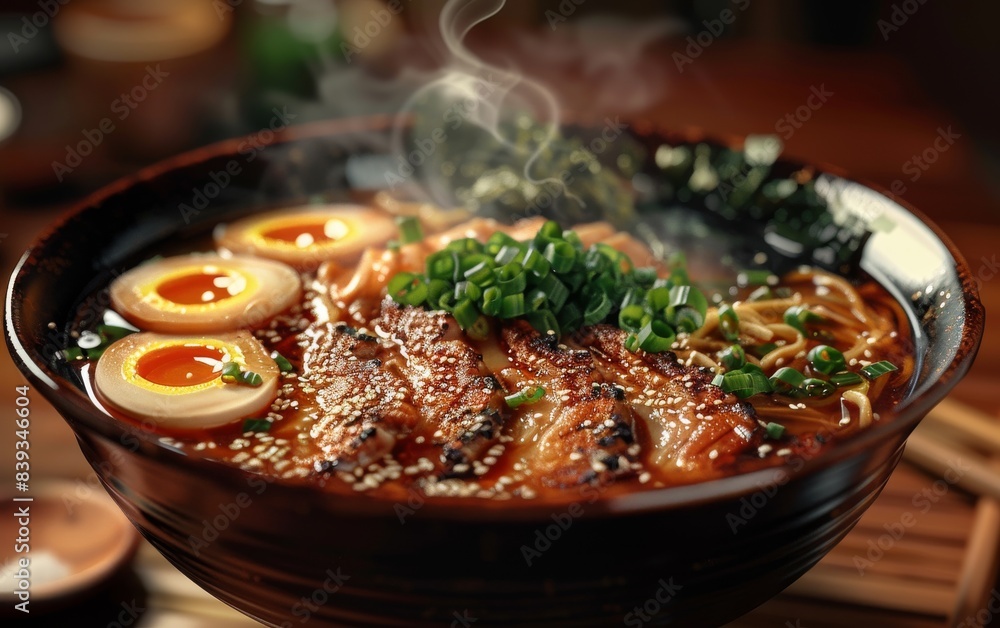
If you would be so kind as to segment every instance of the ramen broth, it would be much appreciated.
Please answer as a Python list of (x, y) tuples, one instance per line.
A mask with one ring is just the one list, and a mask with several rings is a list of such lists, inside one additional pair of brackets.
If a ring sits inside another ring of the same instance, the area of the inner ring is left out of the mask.
[[(704, 481), (815, 456), (833, 443), (865, 429), (859, 407), (836, 392), (822, 399), (759, 393), (747, 399), (762, 429), (771, 423), (784, 427), (780, 436), (758, 438), (755, 445), (716, 465), (679, 475), (657, 464), (646, 464), (659, 447), (645, 422), (637, 420), (628, 447), (632, 468), (616, 477), (561, 484), (543, 481), (533, 472), (532, 447), (515, 437), (512, 425), (504, 425), (498, 437), (465, 467), (441, 468), (441, 446), (416, 430), (397, 439), (390, 454), (352, 468), (318, 464), (323, 458), (314, 429), (323, 411), (317, 401), (318, 386), (324, 379), (305, 372), (308, 352), (316, 350), (323, 324), (343, 325), (363, 337), (381, 337), (369, 319), (381, 300), (361, 291), (354, 302), (340, 302), (330, 292), (329, 277), (351, 275), (351, 264), (341, 262), (333, 269), (321, 267), (320, 271), (300, 270), (303, 289), (300, 301), (253, 332), (267, 352), (277, 351), (293, 368), (279, 375), (277, 397), (265, 411), (251, 417), (271, 422), (267, 431), (245, 431), (243, 420), (210, 430), (168, 429), (148, 420), (142, 422), (109, 407), (107, 411), (118, 419), (156, 433), (164, 441), (187, 452), (282, 481), (316, 485), (337, 493), (362, 492), (396, 499), (414, 489), (425, 495), (489, 499), (557, 499), (573, 487), (588, 486), (607, 494)], [(758, 286), (735, 287), (719, 291), (727, 303), (752, 305), (753, 310), (741, 309), (741, 320), (757, 321), (758, 333), (779, 344), (770, 351), (801, 341), (766, 330), (766, 323), (779, 330), (784, 312), (791, 304), (806, 304), (824, 315), (811, 329), (823, 342), (844, 352), (849, 371), (884, 359), (899, 367), (899, 371), (864, 383), (873, 422), (885, 420), (910, 379), (913, 368), (913, 345), (905, 313), (891, 295), (872, 279), (863, 276), (849, 282), (818, 270), (806, 268), (790, 273), (768, 288), (776, 297), (749, 302)], [(717, 362), (714, 352), (730, 343), (713, 334), (711, 311), (704, 327), (691, 335), (680, 334), (672, 349), (685, 367), (708, 369)], [(782, 366), (809, 369), (805, 346), (783, 356), (755, 356), (762, 362), (768, 360), (768, 375)], [(189, 301), (201, 298), (193, 292), (212, 292), (216, 288), (189, 283), (167, 286)], [(107, 301), (102, 293), (92, 295), (80, 308), (82, 314)], [(625, 402), (636, 403), (637, 391), (628, 391)], [(93, 378), (93, 368), (84, 368), (84, 377)], [(80, 332), (89, 322), (77, 319)], [(207, 243), (195, 249), (209, 251)]]

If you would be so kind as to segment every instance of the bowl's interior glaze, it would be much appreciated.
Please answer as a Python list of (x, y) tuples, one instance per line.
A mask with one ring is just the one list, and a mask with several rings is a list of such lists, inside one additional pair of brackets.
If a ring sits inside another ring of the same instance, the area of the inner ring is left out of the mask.
[[(143, 534), (194, 580), (242, 611), (277, 625), (294, 616), (294, 601), (323, 585), (325, 569), (340, 566), (354, 577), (332, 601), (310, 615), (339, 623), (445, 621), (466, 608), (482, 620), (513, 621), (546, 617), (615, 622), (658, 591), (660, 578), (683, 585), (656, 617), (703, 625), (742, 613), (781, 589), (813, 564), (848, 531), (878, 493), (898, 459), (905, 436), (969, 368), (981, 337), (984, 315), (969, 269), (944, 236), (916, 213), (872, 189), (833, 174), (822, 175), (820, 192), (866, 220), (887, 220), (895, 226), (870, 238), (861, 266), (898, 298), (914, 324), (920, 368), (894, 417), (812, 459), (794, 461), (788, 466), (691, 486), (651, 490), (591, 502), (578, 494), (566, 499), (586, 504), (585, 512), (536, 565), (528, 567), (521, 549), (568, 509), (566, 505), (508, 503), (502, 508), (420, 499), (410, 518), (399, 516), (399, 507), (362, 497), (336, 498), (308, 488), (265, 484), (258, 495), (251, 475), (184, 454), (137, 428), (116, 421), (94, 409), (75, 374), (53, 358), (66, 344), (65, 326), (85, 296), (142, 260), (149, 248), (198, 236), (220, 221), (279, 203), (302, 203), (319, 194), (329, 201), (349, 199), (349, 161), (359, 155), (384, 155), (388, 146), (384, 120), (353, 120), (314, 125), (285, 133), (278, 142), (249, 156), (240, 152), (240, 141), (221, 143), (146, 170), (86, 198), (27, 253), (15, 269), (7, 295), (5, 327), (8, 344), (21, 369), (74, 427), (84, 451), (113, 496)], [(687, 249), (708, 248), (718, 255), (742, 250), (738, 231), (721, 238), (695, 227), (698, 219), (665, 221)], [(207, 547), (194, 552), (189, 539), (206, 535), (203, 523), (250, 486), (253, 516), (235, 517)], [(766, 498), (744, 525), (734, 527), (731, 515), (763, 490)], [(637, 138), (653, 151), (665, 138), (676, 144), (686, 137), (645, 130)], [(441, 557), (462, 547), (463, 559), (454, 563)], [(730, 603), (721, 609), (715, 598), (722, 593)]]

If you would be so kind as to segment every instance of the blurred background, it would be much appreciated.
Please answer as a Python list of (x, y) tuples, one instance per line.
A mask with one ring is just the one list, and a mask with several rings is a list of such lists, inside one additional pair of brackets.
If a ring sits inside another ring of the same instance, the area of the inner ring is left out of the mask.
[[(998, 79), (1000, 2), (951, 3), (940, 0), (662, 0), (513, 0), (495, 16), (471, 32), (466, 43), (479, 57), (539, 80), (555, 94), (563, 118), (645, 120), (670, 129), (700, 128), (718, 137), (776, 132), (794, 157), (841, 167), (854, 177), (880, 186), (929, 215), (957, 243), (980, 282), (988, 312), (1000, 306), (1000, 139)], [(218, 140), (258, 133), (281, 110), (294, 125), (327, 118), (397, 113), (410, 95), (449, 59), (437, 27), (443, 0), (9, 0), (0, 3), (0, 270), (5, 277), (36, 235), (74, 202), (103, 185), (157, 161)], [(975, 524), (976, 495), (950, 493), (955, 517), (944, 519), (931, 539), (952, 552), (916, 554), (898, 570), (911, 576), (927, 568), (939, 597), (899, 582), (891, 595), (825, 596), (819, 580), (768, 605), (741, 625), (840, 625), (853, 621), (883, 625), (941, 625), (957, 623), (968, 531)], [(138, 625), (243, 625), (247, 622), (179, 579), (145, 546), (135, 567), (113, 586), (134, 587), (153, 610), (138, 617)], [(33, 401), (38, 475), (77, 482), (91, 474), (66, 427), (37, 395)], [(970, 375), (953, 396), (984, 415), (998, 416), (995, 382), (1000, 372), (1000, 337), (988, 326), (984, 347)], [(12, 384), (0, 392), (0, 411), (14, 407), (14, 385), (23, 381), (6, 354), (0, 359), (1, 379)], [(916, 470), (901, 468), (902, 495), (931, 481)], [(100, 619), (102, 605), (123, 595), (106, 593), (83, 603)]]

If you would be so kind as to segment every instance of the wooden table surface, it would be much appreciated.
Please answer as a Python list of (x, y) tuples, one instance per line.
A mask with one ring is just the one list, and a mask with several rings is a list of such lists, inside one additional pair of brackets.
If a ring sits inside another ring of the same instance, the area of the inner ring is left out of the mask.
[[(856, 178), (889, 187), (896, 181), (900, 196), (928, 214), (951, 237), (982, 280), (982, 296), (988, 312), (1000, 310), (1000, 268), (993, 270), (1000, 243), (1000, 206), (985, 156), (978, 154), (975, 134), (930, 101), (905, 65), (879, 52), (854, 53), (828, 52), (780, 46), (735, 44), (719, 41), (682, 74), (671, 73), (666, 92), (657, 104), (642, 109), (642, 115), (670, 128), (698, 127), (719, 134), (774, 133), (781, 120), (807, 103), (814, 89), (829, 95), (786, 140), (787, 153), (806, 160), (838, 164)], [(144, 542), (132, 572), (152, 594), (148, 610), (140, 617), (139, 626), (245, 626), (253, 623), (204, 594), (165, 563)], [(58, 478), (81, 482), (92, 475), (69, 428), (37, 393), (32, 395), (32, 446), (34, 479)], [(799, 584), (734, 625), (739, 626), (800, 626), (842, 625), (844, 620), (830, 621), (830, 607), (816, 602), (816, 590)], [(1000, 409), (995, 386), (1000, 372), (1000, 332), (988, 325), (978, 360), (952, 396), (996, 417)], [(60, 210), (20, 212), (7, 205), (0, 207), (0, 268), (5, 279), (22, 251)], [(974, 498), (955, 490), (947, 509), (953, 516), (945, 522), (937, 541), (950, 561), (960, 560), (963, 538), (972, 527)], [(944, 626), (944, 617), (917, 611), (908, 614), (863, 604), (841, 609), (853, 621), (863, 625)], [(6, 353), (0, 359), (0, 416), (14, 407), (14, 387), (24, 381)], [(942, 128), (959, 136), (915, 181), (911, 160), (933, 145)], [(904, 464), (893, 479), (903, 494), (933, 482), (934, 478)], [(0, 462), (12, 459), (13, 428), (0, 430)], [(585, 84), (575, 91), (569, 86), (567, 99), (578, 106), (588, 98)], [(891, 511), (893, 503), (879, 501), (880, 517)], [(914, 610), (927, 606), (914, 599)], [(957, 539), (949, 550), (949, 534)]]

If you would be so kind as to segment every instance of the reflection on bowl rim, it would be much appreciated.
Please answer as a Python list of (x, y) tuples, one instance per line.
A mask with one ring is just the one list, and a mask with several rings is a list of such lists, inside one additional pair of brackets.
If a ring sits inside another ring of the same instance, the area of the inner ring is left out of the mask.
[[(593, 507), (594, 514), (623, 514), (691, 506), (752, 493), (764, 486), (782, 484), (790, 477), (801, 476), (854, 455), (897, 432), (908, 435), (926, 413), (943, 398), (967, 371), (974, 360), (983, 333), (985, 314), (974, 279), (966, 262), (950, 239), (922, 213), (903, 200), (895, 198), (884, 188), (848, 177), (843, 169), (823, 163), (809, 163), (819, 172), (856, 182), (896, 203), (902, 210), (911, 214), (940, 241), (955, 261), (955, 270), (962, 287), (963, 306), (966, 315), (955, 360), (935, 377), (931, 385), (891, 419), (835, 444), (815, 458), (784, 465), (693, 484), (639, 490), (598, 500)], [(113, 182), (75, 204), (46, 231), (20, 259), (11, 276), (6, 297), (5, 325), (9, 346), (23, 364), (21, 368), (58, 391), (57, 380), (65, 381), (46, 366), (33, 362), (15, 332), (18, 326), (14, 318), (18, 307), (13, 300), (14, 285), (19, 282), (22, 268), (35, 249), (59, 232), (68, 219), (143, 181), (151, 180), (178, 168), (237, 153), (243, 138), (232, 138), (190, 151), (147, 167), (137, 173)], [(142, 431), (101, 414), (77, 387), (69, 384), (72, 394), (58, 396), (75, 407), (75, 414), (104, 423), (89, 425), (107, 437), (111, 424), (119, 435), (128, 429), (166, 455), (179, 455), (210, 473), (236, 474), (239, 478), (254, 475), (222, 462), (207, 459), (170, 446)], [(555, 501), (501, 502), (498, 507), (477, 502), (478, 508), (451, 509), (461, 498), (428, 498), (422, 515), (442, 518), (531, 520), (548, 518)], [(273, 145), (360, 132), (386, 132), (400, 121), (388, 115), (317, 122), (276, 131)], [(727, 145), (739, 145), (744, 138), (736, 136), (708, 135), (695, 127), (676, 132), (645, 121), (636, 121), (632, 126), (633, 134), (640, 137), (654, 135), (685, 142), (712, 141)], [(344, 495), (331, 493), (313, 485), (286, 483), (288, 490), (319, 494), (359, 508), (390, 501), (361, 494)], [(783, 162), (805, 165), (801, 161), (783, 156)], [(578, 496), (576, 491), (567, 491), (567, 503)]]

